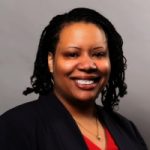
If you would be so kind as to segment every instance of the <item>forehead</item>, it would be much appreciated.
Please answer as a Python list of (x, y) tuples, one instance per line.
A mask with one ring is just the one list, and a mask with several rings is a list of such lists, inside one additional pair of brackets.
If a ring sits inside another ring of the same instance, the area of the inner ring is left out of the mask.
[(103, 30), (103, 29), (92, 23), (80, 22), (72, 22), (74, 23), (70, 23), (65, 25), (64, 26), (61, 31), (59, 35), (59, 43), (61, 42), (65, 42), (67, 39), (67, 42), (72, 41), (82, 41), (80, 42), (84, 41), (84, 39), (91, 41), (96, 42), (101, 43), (99, 42), (107, 43), (107, 39), (104, 31)]
[(94, 32), (95, 31), (97, 30), (97, 32), (102, 32), (105, 36), (105, 33), (103, 29), (99, 26), (93, 23), (88, 22), (84, 22), (80, 21), (82, 22), (73, 22), (65, 24), (63, 26), (60, 32), (60, 36), (65, 33), (73, 31), (75, 32), (79, 30), (79, 29), (81, 30), (85, 29), (84, 30), (90, 31), (89, 30)]

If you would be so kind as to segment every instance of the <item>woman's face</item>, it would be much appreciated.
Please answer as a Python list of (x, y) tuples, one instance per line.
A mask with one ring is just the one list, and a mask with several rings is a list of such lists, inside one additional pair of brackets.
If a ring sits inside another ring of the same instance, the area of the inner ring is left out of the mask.
[(106, 37), (104, 31), (99, 28), (95, 25), (91, 23), (86, 23), (81, 22), (77, 23), (73, 23), (65, 26), (60, 33), (59, 39), (58, 43), (56, 47), (56, 51), (54, 56), (49, 55), (48, 58), (49, 69), (53, 71), (54, 85), (54, 91), (56, 95), (60, 99), (64, 101), (72, 100), (83, 101), (88, 101), (95, 100), (99, 93), (107, 83), (110, 73), (111, 68), (110, 63), (109, 54)]

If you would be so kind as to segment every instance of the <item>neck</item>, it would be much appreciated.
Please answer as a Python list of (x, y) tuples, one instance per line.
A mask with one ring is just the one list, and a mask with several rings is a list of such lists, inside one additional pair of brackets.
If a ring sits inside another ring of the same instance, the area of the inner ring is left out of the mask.
[(81, 103), (78, 107), (77, 105), (76, 108), (71, 110), (71, 113), (73, 117), (78, 118), (84, 119), (85, 118), (91, 118), (95, 117), (96, 112), (95, 114), (96, 111), (95, 104), (96, 103), (92, 102), (89, 104), (85, 103), (87, 104), (82, 104), (81, 106)]
[(95, 102), (94, 100), (88, 101), (72, 100), (66, 100), (62, 98), (62, 97), (55, 93), (55, 94), (61, 102), (70, 113), (73, 117), (78, 118), (94, 118), (95, 116), (96, 109), (95, 108)]

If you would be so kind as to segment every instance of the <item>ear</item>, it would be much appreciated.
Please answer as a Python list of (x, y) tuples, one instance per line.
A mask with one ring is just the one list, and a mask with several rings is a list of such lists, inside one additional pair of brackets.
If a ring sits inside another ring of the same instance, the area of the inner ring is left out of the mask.
[(53, 55), (50, 51), (48, 54), (48, 64), (49, 70), (52, 74), (53, 72)]

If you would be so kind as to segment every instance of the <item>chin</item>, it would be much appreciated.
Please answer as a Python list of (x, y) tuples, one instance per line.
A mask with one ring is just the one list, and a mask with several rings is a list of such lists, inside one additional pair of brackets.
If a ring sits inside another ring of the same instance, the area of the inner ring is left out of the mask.
[(74, 98), (78, 101), (86, 102), (87, 100), (87, 102), (91, 101), (95, 101), (97, 97), (97, 94), (91, 94), (83, 93), (85, 94), (81, 94), (75, 97), (77, 98)]

